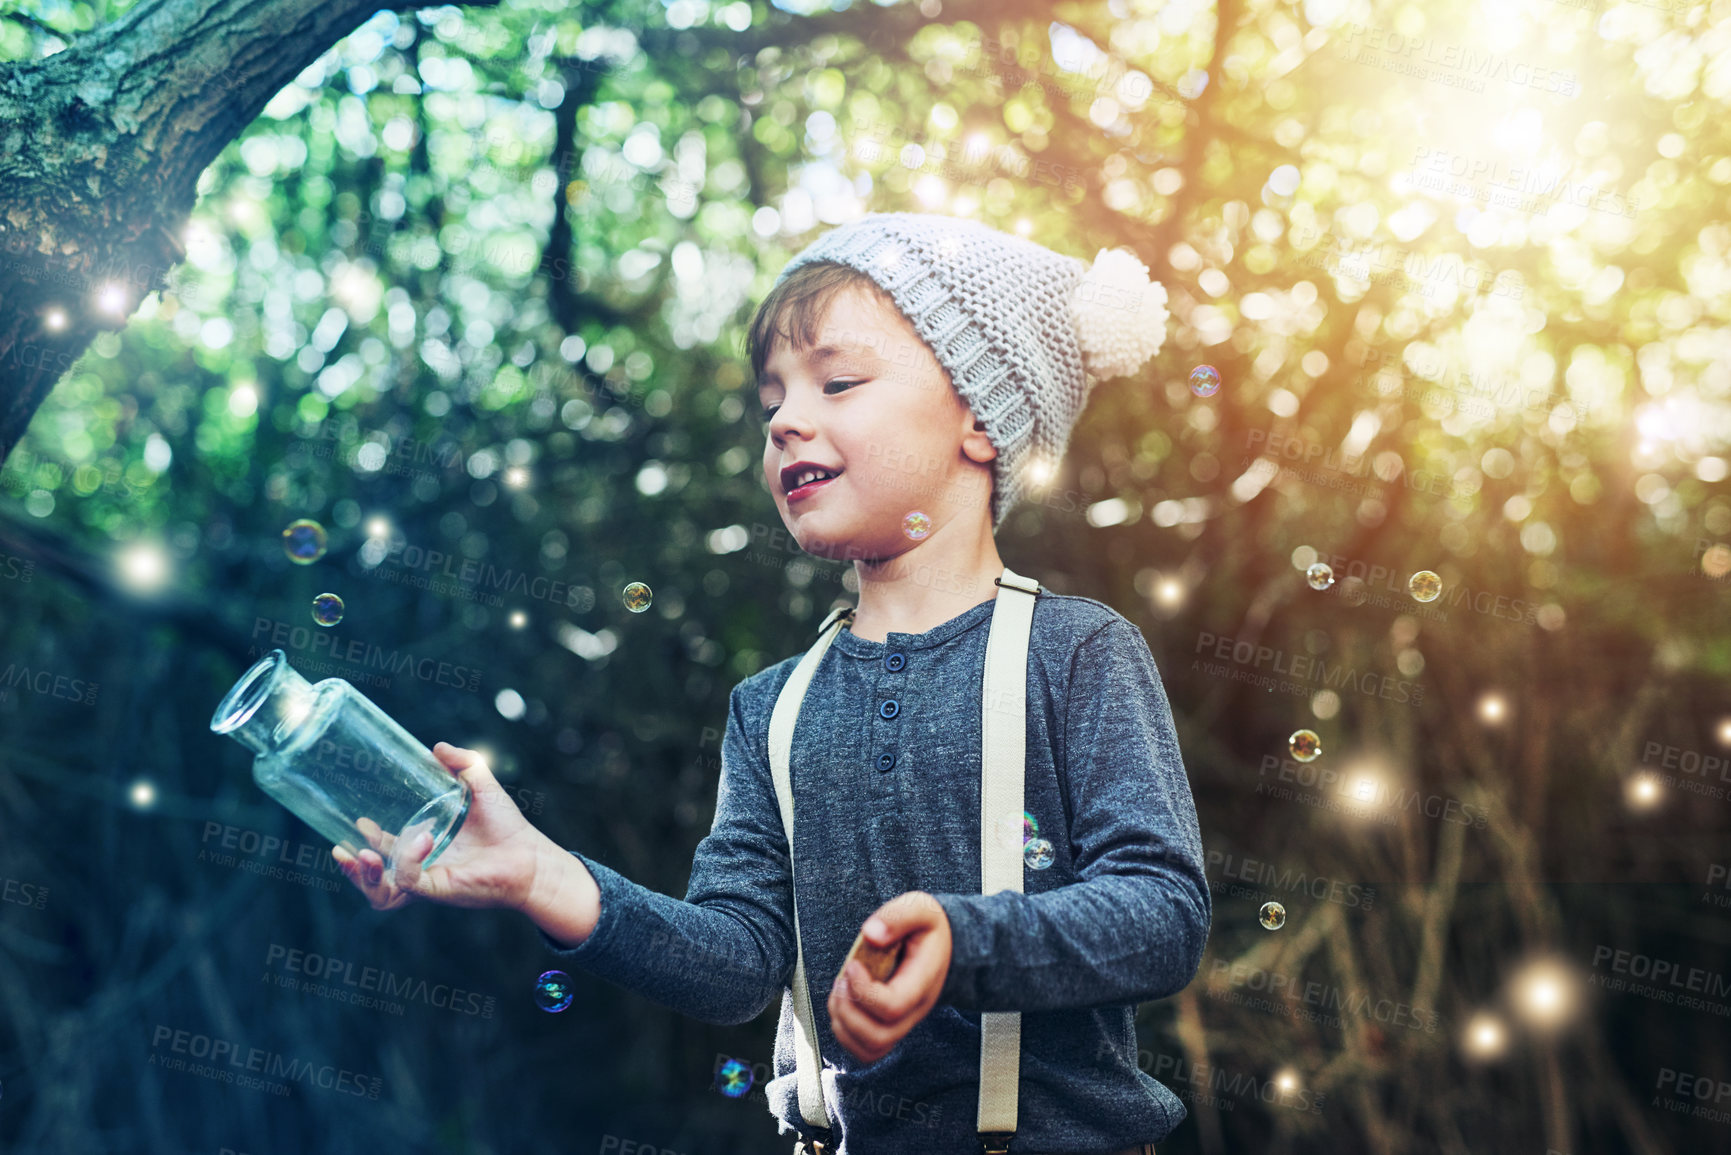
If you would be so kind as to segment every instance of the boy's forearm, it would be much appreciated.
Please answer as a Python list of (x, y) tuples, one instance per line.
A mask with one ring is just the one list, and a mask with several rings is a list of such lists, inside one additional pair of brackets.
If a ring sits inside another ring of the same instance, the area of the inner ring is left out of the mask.
[(535, 924), (563, 948), (579, 946), (593, 933), (600, 916), (600, 890), (591, 873), (577, 856), (548, 840), (538, 853), (534, 878), (528, 896), (521, 909)]
[(1114, 876), (1083, 881), (1036, 895), (1002, 892), (991, 895), (937, 894), (952, 927), (952, 963), (939, 1001), (965, 1011), (1044, 1011), (1148, 1001), (1169, 996), (1190, 983), (1201, 961), (1212, 919), (1206, 889), (1170, 874), (1162, 878)]

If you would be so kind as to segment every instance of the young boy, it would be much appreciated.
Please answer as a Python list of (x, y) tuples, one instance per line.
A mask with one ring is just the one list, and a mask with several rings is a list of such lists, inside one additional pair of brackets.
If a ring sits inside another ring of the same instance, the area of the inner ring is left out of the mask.
[[(1161, 679), (1139, 629), (1102, 602), (1037, 590), (1027, 633), (1024, 799), (1027, 846), (1021, 889), (981, 894), (982, 678), (1003, 567), (991, 534), (1025, 490), (1050, 475), (1095, 378), (1131, 372), (1162, 343), (1165, 293), (1128, 254), (1102, 252), (1093, 267), (974, 222), (920, 214), (872, 214), (828, 232), (791, 262), (751, 323), (749, 345), (765, 422), (764, 479), (789, 530), (805, 552), (853, 562), (860, 604), (821, 652), (799, 708), (788, 760), (795, 840), (791, 863), (770, 760), (770, 717), (802, 654), (745, 678), (731, 693), (713, 827), (697, 848), (685, 900), (654, 893), (575, 851), (565, 853), (527, 824), (475, 755), (441, 743), (435, 752), (476, 790), (469, 819), (439, 865), (385, 884), (376, 853), (337, 857), (380, 909), (419, 895), (461, 905), (510, 905), (527, 913), (563, 960), (705, 1022), (743, 1023), (782, 997), (770, 1107), (806, 1152), (863, 1155), (1011, 1150), (1014, 1155), (1101, 1155), (1151, 1151), (1185, 1116), (1179, 1099), (1136, 1066), (1135, 1004), (1179, 992), (1197, 971), (1212, 915), (1195, 812)], [(1019, 1012), (1019, 1036), (1011, 1040), (1015, 1137), (986, 1136), (982, 1015)], [(885, 982), (846, 958), (859, 933), (870, 946), (903, 951)], [(813, 1024), (821, 1075), (802, 1104), (796, 1072), (804, 1022)], [(802, 959), (811, 1008), (795, 1007), (795, 959)]]

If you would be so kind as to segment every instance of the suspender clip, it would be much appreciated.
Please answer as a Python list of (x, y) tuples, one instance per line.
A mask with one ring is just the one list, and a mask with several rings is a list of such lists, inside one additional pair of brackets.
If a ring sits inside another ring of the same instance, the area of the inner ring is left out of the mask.
[(1014, 1130), (1009, 1132), (981, 1132), (982, 1155), (1008, 1155), (1010, 1144), (1015, 1134)]
[(846, 622), (851, 622), (856, 612), (856, 607), (848, 606), (838, 606), (829, 613), (817, 629), (816, 633), (821, 636), (838, 618)]

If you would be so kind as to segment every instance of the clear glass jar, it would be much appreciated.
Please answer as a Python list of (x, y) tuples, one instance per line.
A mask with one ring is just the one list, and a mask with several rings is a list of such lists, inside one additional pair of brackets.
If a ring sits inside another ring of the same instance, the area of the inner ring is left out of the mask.
[(423, 830), (433, 833), (433, 846), (421, 866), (430, 865), (454, 837), (468, 811), (471, 790), (424, 746), (343, 678), (329, 678), (311, 685), (288, 665), (285, 652), (276, 648), (250, 668), (227, 694), (212, 717), (211, 730), (230, 736), (254, 752), (253, 777), (261, 789), (352, 856), (369, 847), (383, 856), (388, 875), (394, 879), (397, 845), (408, 847)]

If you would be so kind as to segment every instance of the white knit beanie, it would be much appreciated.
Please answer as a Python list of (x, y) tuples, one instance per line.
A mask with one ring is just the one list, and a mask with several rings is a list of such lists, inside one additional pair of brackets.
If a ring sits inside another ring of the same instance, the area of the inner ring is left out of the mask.
[(863, 273), (885, 290), (943, 366), (996, 449), (992, 519), (995, 530), (1030, 486), (1054, 474), (1095, 381), (1135, 373), (1163, 345), (1167, 319), (1165, 287), (1149, 278), (1147, 267), (1129, 251), (1101, 249), (1091, 265), (975, 221), (935, 214), (887, 213), (867, 215), (825, 233), (792, 259), (777, 278), (777, 285), (799, 266), (815, 261), (833, 261)]

